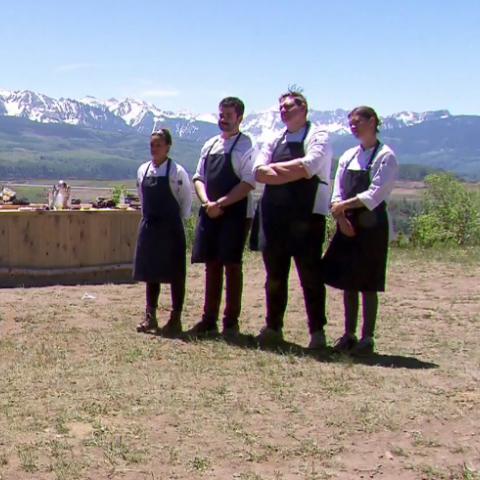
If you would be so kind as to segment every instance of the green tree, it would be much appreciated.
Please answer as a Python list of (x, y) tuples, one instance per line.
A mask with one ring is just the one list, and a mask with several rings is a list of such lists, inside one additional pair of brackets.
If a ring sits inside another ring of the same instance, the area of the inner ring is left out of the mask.
[(480, 245), (480, 194), (478, 190), (469, 189), (451, 174), (443, 173), (429, 175), (425, 178), (426, 190), (422, 200), (420, 214), (414, 217), (412, 221), (412, 243), (417, 246), (429, 247), (446, 244), (464, 246), (471, 245)]

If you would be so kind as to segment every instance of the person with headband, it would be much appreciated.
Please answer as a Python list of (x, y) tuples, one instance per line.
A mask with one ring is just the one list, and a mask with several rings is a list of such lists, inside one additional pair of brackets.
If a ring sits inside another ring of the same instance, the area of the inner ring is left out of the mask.
[[(337, 223), (337, 230), (325, 254), (323, 261), (324, 281), (330, 286), (343, 290), (345, 321), (345, 332), (337, 341), (335, 347), (338, 351), (346, 352), (357, 355), (374, 353), (374, 336), (378, 305), (378, 291), (384, 291), (389, 237), (389, 223), (387, 214), (386, 201), (392, 192), (398, 172), (398, 166), (395, 154), (390, 147), (382, 143), (377, 137), (380, 121), (374, 109), (367, 106), (361, 106), (352, 110), (348, 116), (351, 131), (361, 144), (348, 150), (340, 157), (335, 177), (331, 203), (331, 212)], [(356, 332), (360, 292), (362, 299), (363, 325), (360, 341), (357, 340)]]
[(150, 140), (151, 159), (140, 166), (137, 173), (137, 185), (142, 207), (142, 217), (139, 228), (134, 264), (134, 280), (146, 282), (146, 308), (144, 320), (136, 327), (138, 332), (158, 332), (158, 325), (156, 313), (161, 283), (169, 283), (171, 287), (172, 308), (169, 320), (159, 332), (166, 336), (176, 336), (182, 332), (181, 317), (185, 294), (186, 260), (186, 242), (183, 222), (190, 214), (192, 199), (192, 192), (188, 175), (184, 168), (169, 157), (172, 140), (171, 134), (167, 128), (152, 133)]

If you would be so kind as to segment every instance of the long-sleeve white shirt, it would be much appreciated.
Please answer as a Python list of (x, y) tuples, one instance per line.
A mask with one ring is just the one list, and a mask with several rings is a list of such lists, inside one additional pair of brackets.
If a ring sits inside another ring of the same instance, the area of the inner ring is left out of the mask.
[[(328, 133), (317, 126), (311, 125), (304, 142), (305, 155), (299, 159), (308, 174), (309, 178), (316, 175), (322, 183), (319, 183), (312, 213), (328, 215), (329, 211), (330, 197), (330, 188), (328, 184), (330, 181), (330, 175), (333, 152), (329, 139)], [(275, 139), (268, 143), (256, 153), (254, 164), (254, 172), (261, 166), (267, 165), (271, 163), (273, 153), (278, 142), (301, 142), (305, 131), (305, 127), (294, 133), (287, 132), (286, 136), (283, 138), (284, 132), (277, 135)]]
[[(371, 211), (382, 202), (387, 200), (392, 192), (399, 169), (395, 154), (389, 146), (381, 144), (371, 165), (370, 173), (371, 183), (368, 189), (358, 194), (357, 198)], [(335, 177), (331, 203), (333, 203), (347, 199), (343, 186), (343, 181), (346, 170), (365, 170), (375, 147), (365, 150), (361, 145), (348, 150), (340, 157)]]
[[(183, 167), (172, 160), (169, 175), (169, 182), (170, 188), (174, 197), (177, 201), (179, 205), (182, 218), (185, 219), (190, 216), (192, 203), (192, 190), (189, 178), (187, 172)], [(137, 172), (137, 190), (143, 207), (143, 201), (141, 187), (142, 182), (145, 175), (149, 176), (159, 177), (166, 176), (166, 171), (168, 162), (166, 161), (157, 167), (150, 161), (141, 164)]]
[[(247, 183), (255, 188), (256, 184), (255, 180), (255, 176), (253, 172), (253, 154), (252, 142), (249, 136), (242, 133), (236, 144), (231, 157), (232, 167), (234, 172), (241, 181)], [(205, 174), (205, 161), (208, 154), (220, 154), (229, 152), (238, 135), (225, 139), (220, 134), (208, 140), (204, 145), (201, 150), (200, 156), (195, 173), (192, 180), (194, 181), (198, 180), (206, 183)], [(250, 193), (248, 196), (247, 219), (253, 217), (253, 203)]]

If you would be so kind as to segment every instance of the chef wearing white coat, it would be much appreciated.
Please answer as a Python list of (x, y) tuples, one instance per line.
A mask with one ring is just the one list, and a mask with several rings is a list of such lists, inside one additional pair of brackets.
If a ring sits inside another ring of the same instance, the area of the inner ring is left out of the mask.
[[(345, 334), (335, 343), (338, 350), (355, 354), (368, 354), (374, 352), (374, 335), (378, 304), (377, 292), (385, 290), (385, 278), (389, 236), (389, 226), (386, 202), (393, 188), (398, 172), (398, 165), (394, 151), (377, 138), (378, 129), (380, 122), (376, 112), (370, 107), (362, 106), (354, 109), (349, 115), (350, 128), (354, 136), (360, 141), (360, 145), (346, 151), (340, 158), (335, 178), (331, 204), (331, 211), (337, 222), (337, 230), (323, 260), (324, 279), (326, 284), (344, 290), (345, 326)], [(361, 340), (357, 341), (356, 332), (359, 303), (359, 293), (362, 293), (363, 311), (363, 324)]]
[(223, 316), (223, 333), (227, 335), (236, 335), (239, 331), (239, 320), (243, 283), (242, 260), (251, 214), (251, 205), (250, 192), (256, 187), (252, 169), (252, 143), (250, 137), (240, 132), (239, 128), (243, 118), (244, 103), (236, 97), (226, 97), (219, 104), (219, 118), (218, 125), (222, 133), (207, 141), (202, 149), (196, 172), (193, 178), (194, 187), (201, 204), (192, 253), (192, 263), (205, 263), (205, 295), (202, 319), (193, 328), (190, 333), (200, 335), (216, 333), (221, 299), (224, 271), (226, 282), (226, 298)]
[(261, 250), (266, 270), (266, 324), (258, 338), (260, 342), (277, 342), (283, 339), (282, 329), (288, 297), (288, 281), (291, 259), (294, 259), (303, 290), (309, 330), (311, 336), (309, 347), (314, 349), (326, 346), (324, 327), (327, 321), (325, 313), (325, 287), (321, 280), (321, 268), (322, 246), (325, 236), (325, 218), (329, 211), (330, 192), (328, 184), (330, 175), (332, 151), (327, 132), (307, 121), (308, 108), (306, 99), (300, 92), (289, 91), (279, 97), (280, 117), (287, 128), (260, 151), (256, 158), (254, 169), (257, 181), (265, 185), (252, 233), (252, 248)]
[(160, 333), (169, 336), (175, 336), (182, 332), (181, 315), (183, 307), (185, 292), (186, 260), (186, 244), (183, 222), (190, 214), (192, 199), (191, 185), (186, 170), (168, 156), (172, 141), (170, 132), (165, 128), (153, 133), (150, 140), (151, 160), (141, 165), (137, 173), (137, 185), (142, 207), (142, 219), (140, 223), (134, 263), (134, 279), (146, 282), (146, 311), (144, 319), (137, 327), (139, 332), (154, 331), (158, 329), (156, 314), (161, 283), (171, 284), (172, 309), (170, 319)]

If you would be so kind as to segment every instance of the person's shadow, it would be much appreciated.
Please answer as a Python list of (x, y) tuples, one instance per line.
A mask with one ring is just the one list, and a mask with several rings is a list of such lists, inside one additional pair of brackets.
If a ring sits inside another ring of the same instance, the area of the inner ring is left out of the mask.
[(359, 356), (352, 356), (337, 352), (332, 347), (316, 350), (309, 349), (292, 342), (284, 341), (276, 343), (260, 343), (254, 335), (240, 333), (233, 336), (224, 336), (220, 334), (204, 336), (196, 336), (186, 332), (177, 337), (186, 342), (209, 340), (223, 341), (233, 347), (245, 349), (261, 350), (275, 353), (281, 355), (293, 355), (299, 357), (310, 357), (315, 359), (320, 362), (333, 363), (357, 363), (372, 366), (379, 366), (389, 368), (426, 369), (438, 368), (440, 365), (430, 362), (423, 361), (415, 357), (377, 353)]

